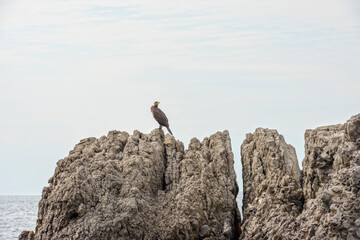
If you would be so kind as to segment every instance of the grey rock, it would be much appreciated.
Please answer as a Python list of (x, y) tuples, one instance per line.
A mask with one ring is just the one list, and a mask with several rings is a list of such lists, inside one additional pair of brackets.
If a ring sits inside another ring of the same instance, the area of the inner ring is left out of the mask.
[(269, 239), (274, 238), (279, 239), (287, 237), (284, 226), (288, 226), (291, 222), (295, 224), (295, 217), (299, 214), (302, 209), (303, 193), (300, 182), (301, 172), (299, 168), (295, 150), (291, 145), (286, 144), (284, 138), (275, 130), (257, 128), (254, 134), (248, 134), (241, 147), (241, 157), (243, 168), (243, 184), (244, 188), (243, 209), (244, 219), (242, 237), (244, 239)]
[(29, 240), (34, 239), (34, 232), (32, 231), (24, 231), (19, 235), (19, 239), (22, 240)]
[(360, 199), (360, 114), (352, 117), (344, 124), (321, 127), (311, 130), (307, 130), (305, 134), (305, 157), (302, 163), (303, 171), (299, 171), (295, 153), (292, 149), (275, 130), (257, 128), (254, 134), (248, 134), (241, 147), (244, 187), (243, 208), (244, 218), (242, 239), (359, 239)]
[(358, 227), (360, 227), (360, 219), (358, 219), (355, 221), (355, 225)]
[(359, 240), (359, 237), (355, 236), (353, 233), (349, 233), (347, 236), (346, 240)]
[(238, 190), (229, 134), (227, 131), (217, 133), (201, 141), (192, 138), (189, 148), (185, 152), (183, 143), (157, 129), (147, 135), (135, 130), (132, 136), (125, 132), (113, 131), (99, 139), (89, 138), (81, 140), (66, 158), (58, 161), (54, 175), (49, 181), (50, 185), (44, 188), (39, 205), (38, 217), (35, 232), (24, 232), (18, 237), (22, 239), (182, 239), (198, 239), (200, 234), (211, 239), (236, 239), (237, 210), (236, 197)]
[(326, 191), (324, 191), (323, 193), (322, 191), (321, 200), (327, 205), (329, 205), (331, 198), (332, 197), (330, 193)]
[(202, 237), (206, 236), (206, 235), (209, 231), (209, 226), (208, 225), (205, 225), (201, 226), (199, 233), (200, 236)]

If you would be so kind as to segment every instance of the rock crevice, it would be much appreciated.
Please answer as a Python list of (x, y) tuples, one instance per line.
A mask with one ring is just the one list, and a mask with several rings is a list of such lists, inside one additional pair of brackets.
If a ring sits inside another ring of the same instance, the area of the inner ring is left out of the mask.
[(242, 239), (360, 239), (360, 114), (352, 117), (344, 124), (321, 127), (311, 130), (307, 130), (305, 134), (305, 157), (303, 161), (303, 170), (300, 172), (294, 148), (286, 143), (283, 137), (274, 130), (259, 128), (252, 134), (248, 134), (241, 147), (244, 191), (243, 204), (244, 219)]

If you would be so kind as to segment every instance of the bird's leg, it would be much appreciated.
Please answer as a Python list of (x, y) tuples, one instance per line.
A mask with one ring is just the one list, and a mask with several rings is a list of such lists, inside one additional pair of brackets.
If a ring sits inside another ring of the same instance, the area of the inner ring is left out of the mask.
[(159, 129), (162, 129), (162, 125), (159, 125)]

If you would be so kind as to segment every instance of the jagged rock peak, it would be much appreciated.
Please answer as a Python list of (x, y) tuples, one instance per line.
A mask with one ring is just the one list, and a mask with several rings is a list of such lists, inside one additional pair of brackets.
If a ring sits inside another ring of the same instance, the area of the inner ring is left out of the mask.
[(303, 197), (300, 180), (301, 173), (299, 167), (294, 147), (286, 143), (282, 135), (279, 135), (277, 131), (263, 128), (257, 128), (254, 134), (247, 134), (241, 148), (244, 193), (243, 204), (244, 221), (243, 228), (243, 239), (272, 239), (267, 236), (272, 236), (281, 238), (282, 228), (285, 222), (290, 221), (294, 221), (294, 215), (298, 214), (301, 210)]
[(305, 134), (305, 157), (303, 161), (303, 189), (305, 200), (304, 210), (297, 219), (302, 219), (298, 236), (301, 237), (307, 236), (316, 239), (360, 239), (360, 113), (350, 118), (345, 124), (341, 124), (322, 127), (317, 128), (313, 130), (307, 130)]
[(216, 133), (202, 141), (193, 138), (185, 152), (183, 143), (169, 135), (165, 136), (163, 131), (157, 129), (147, 135), (135, 130), (132, 136), (125, 132), (113, 131), (99, 139), (89, 138), (81, 140), (65, 159), (59, 160), (53, 177), (49, 179), (50, 186), (44, 188), (40, 202), (37, 223), (35, 232), (24, 231), (18, 238), (22, 239), (162, 239), (236, 239), (235, 225), (240, 221), (236, 201), (238, 190), (229, 134), (227, 131)]
[(305, 134), (305, 157), (302, 163), (303, 167), (302, 173), (298, 170), (295, 152), (275, 130), (257, 129), (254, 134), (248, 134), (241, 148), (242, 156), (244, 189), (243, 208), (244, 212), (243, 239), (356, 239), (360, 239), (360, 114), (352, 117), (344, 124), (321, 127), (311, 130), (307, 130)]

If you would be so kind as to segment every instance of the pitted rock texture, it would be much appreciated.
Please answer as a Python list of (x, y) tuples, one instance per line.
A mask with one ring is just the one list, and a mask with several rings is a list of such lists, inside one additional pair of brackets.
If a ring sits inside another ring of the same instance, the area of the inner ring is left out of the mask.
[(305, 134), (305, 157), (303, 161), (303, 169), (299, 178), (298, 163), (292, 159), (297, 158), (289, 146), (287, 152), (283, 146), (287, 146), (282, 137), (275, 130), (257, 129), (255, 134), (249, 134), (242, 145), (242, 152), (244, 191), (243, 209), (244, 209), (243, 239), (345, 239), (349, 240), (360, 239), (360, 114), (352, 117), (344, 124), (316, 128), (315, 130), (307, 130)]
[(301, 173), (299, 168), (295, 150), (291, 145), (286, 144), (283, 136), (279, 135), (276, 130), (257, 128), (254, 134), (247, 134), (246, 138), (241, 146), (244, 195), (243, 202), (243, 211), (244, 215), (243, 234), (243, 239), (269, 239), (269, 235), (275, 239), (281, 239), (285, 230), (284, 227), (292, 221), (295, 221), (295, 217), (299, 214), (302, 209), (303, 194), (300, 182), (300, 177)]
[(113, 131), (99, 139), (91, 138), (81, 140), (70, 153), (68, 157), (58, 161), (54, 176), (49, 181), (50, 185), (43, 189), (42, 198), (39, 203), (38, 219), (35, 232), (24, 231), (18, 239), (185, 239), (236, 239), (235, 225), (239, 218), (236, 201), (236, 197), (238, 190), (230, 139), (228, 131), (218, 132), (201, 142), (195, 138), (191, 140), (188, 150), (184, 151), (184, 145), (169, 135), (164, 136), (163, 131), (156, 129), (149, 134), (144, 134), (134, 130), (133, 136), (125, 132)]
[(307, 130), (305, 134), (305, 158), (303, 162), (303, 190), (306, 201), (304, 206), (304, 210), (298, 218), (301, 225), (298, 232), (298, 236), (303, 239), (360, 239), (360, 114), (351, 117), (345, 124), (322, 127), (312, 130)]

